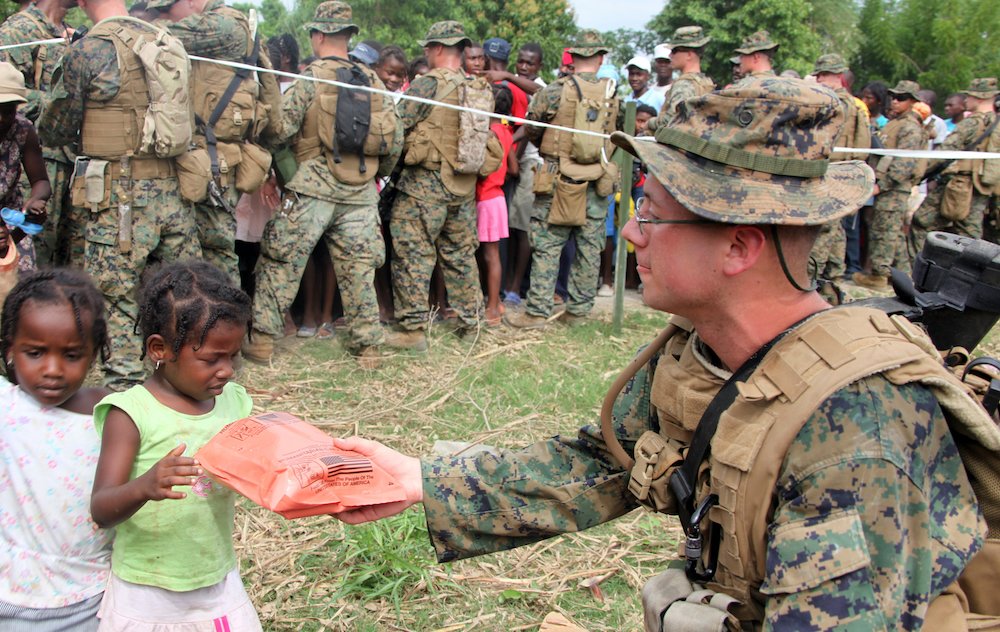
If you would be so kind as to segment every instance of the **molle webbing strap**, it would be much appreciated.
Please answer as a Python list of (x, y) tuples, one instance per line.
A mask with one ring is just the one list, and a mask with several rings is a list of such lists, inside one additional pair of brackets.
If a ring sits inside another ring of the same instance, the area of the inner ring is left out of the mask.
[(657, 142), (673, 146), (704, 158), (730, 166), (776, 175), (805, 178), (816, 178), (825, 175), (829, 162), (828, 160), (809, 160), (777, 157), (751, 152), (735, 148), (689, 134), (670, 127), (661, 127), (656, 130), (655, 137)]
[[(242, 81), (249, 77), (250, 72), (247, 68), (236, 69), (229, 84), (217, 103), (204, 127), (207, 150), (210, 156), (211, 164), (211, 171), (214, 178), (219, 178), (221, 174), (218, 158), (217, 143), (214, 127), (222, 115)], [(244, 60), (245, 65), (256, 66), (258, 61), (260, 49), (260, 37), (259, 33), (255, 35), (252, 51)]]

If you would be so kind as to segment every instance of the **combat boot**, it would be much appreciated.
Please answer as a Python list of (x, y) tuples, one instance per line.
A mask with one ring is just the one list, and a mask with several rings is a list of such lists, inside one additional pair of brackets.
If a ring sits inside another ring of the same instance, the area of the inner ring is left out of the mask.
[(241, 349), (243, 357), (248, 361), (260, 364), (266, 364), (270, 363), (273, 353), (274, 347), (274, 336), (254, 329), (251, 334), (243, 341)]
[(385, 344), (393, 348), (420, 351), (427, 351), (428, 345), (426, 334), (420, 330), (398, 330), (388, 332), (386, 336)]
[(359, 350), (355, 355), (359, 367), (364, 370), (375, 370), (381, 365), (381, 354), (377, 346), (368, 346)]
[(585, 316), (572, 314), (566, 310), (559, 316), (558, 320), (565, 325), (574, 328), (586, 325), (589, 319)]
[(884, 290), (888, 289), (888, 277), (876, 274), (866, 274), (862, 272), (856, 272), (852, 275), (852, 279), (855, 284), (873, 290)]
[(545, 328), (548, 324), (548, 319), (544, 317), (529, 314), (525, 312), (505, 313), (502, 320), (508, 325), (515, 328), (534, 329)]

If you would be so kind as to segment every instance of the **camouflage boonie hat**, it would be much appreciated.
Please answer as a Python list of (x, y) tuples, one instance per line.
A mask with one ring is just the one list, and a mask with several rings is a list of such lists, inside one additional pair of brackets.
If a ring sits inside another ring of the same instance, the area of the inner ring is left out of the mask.
[(676, 29), (669, 41), (672, 48), (680, 48), (698, 49), (703, 47), (711, 41), (711, 37), (704, 34), (702, 27), (694, 25), (692, 26), (687, 26)]
[(735, 65), (739, 65), (742, 63), (739, 55), (735, 55), (737, 56), (730, 57), (728, 61), (729, 61), (730, 64)]
[(918, 82), (904, 80), (897, 83), (895, 88), (888, 89), (888, 92), (893, 95), (906, 96), (915, 101), (919, 101), (917, 94), (920, 90)]
[(604, 43), (601, 35), (596, 29), (584, 29), (578, 34), (575, 45), (571, 46), (567, 50), (570, 54), (585, 57), (591, 57), (600, 54), (606, 54), (610, 50)]
[(673, 126), (657, 128), (654, 143), (615, 131), (610, 140), (639, 158), (653, 175), (681, 205), (702, 218), (729, 224), (819, 225), (851, 213), (862, 207), (872, 193), (875, 180), (873, 170), (861, 161), (829, 162), (829, 158), (846, 117), (839, 99), (829, 90), (813, 82), (779, 77), (765, 77), (687, 100), (680, 105), (680, 117)]
[(470, 38), (465, 34), (463, 25), (459, 21), (449, 20), (435, 23), (430, 28), (425, 39), (418, 42), (421, 46), (426, 46), (432, 43), (438, 43), (448, 46), (457, 46), (463, 43), (467, 44), (471, 43)]
[(814, 69), (811, 75), (817, 75), (821, 73), (826, 73), (841, 74), (847, 72), (849, 69), (843, 57), (837, 54), (827, 54), (819, 57), (815, 63)]
[(960, 93), (982, 99), (989, 99), (997, 96), (1000, 92), (998, 85), (997, 79), (993, 77), (987, 78), (977, 78), (972, 80), (969, 87)]
[(355, 33), (359, 33), (359, 28), (352, 20), (352, 9), (347, 3), (336, 0), (320, 3), (315, 10), (313, 20), (305, 24), (303, 28), (308, 32), (317, 31), (326, 34), (335, 34), (350, 29)]
[(776, 50), (780, 45), (772, 41), (769, 32), (765, 30), (761, 30), (754, 33), (743, 41), (740, 48), (736, 48), (735, 52), (743, 55), (747, 55), (762, 51)]

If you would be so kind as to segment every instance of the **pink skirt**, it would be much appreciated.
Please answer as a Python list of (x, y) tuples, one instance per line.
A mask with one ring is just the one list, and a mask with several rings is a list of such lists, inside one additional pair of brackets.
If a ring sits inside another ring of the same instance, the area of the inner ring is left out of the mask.
[(507, 204), (503, 195), (477, 202), (477, 230), (480, 243), (489, 242), (496, 242), (509, 236)]

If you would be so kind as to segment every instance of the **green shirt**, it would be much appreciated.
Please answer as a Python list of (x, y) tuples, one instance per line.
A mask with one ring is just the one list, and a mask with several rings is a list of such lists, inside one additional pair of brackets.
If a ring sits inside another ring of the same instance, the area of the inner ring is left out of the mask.
[[(188, 591), (217, 584), (237, 565), (232, 539), (235, 494), (203, 475), (189, 488), (183, 488), (187, 498), (148, 502), (130, 518), (117, 527), (112, 556), (112, 570), (115, 575), (128, 582), (159, 587), (174, 591)], [(139, 430), (140, 444), (130, 476), (132, 480), (145, 473), (181, 442), (187, 445), (185, 456), (193, 455), (226, 425), (249, 415), (252, 408), (252, 401), (242, 386), (230, 382), (215, 400), (214, 410), (204, 415), (182, 414), (163, 405), (142, 385), (135, 386), (127, 391), (106, 396), (94, 409), (94, 420), (98, 433), (102, 434), (108, 413), (113, 406), (127, 413)]]

